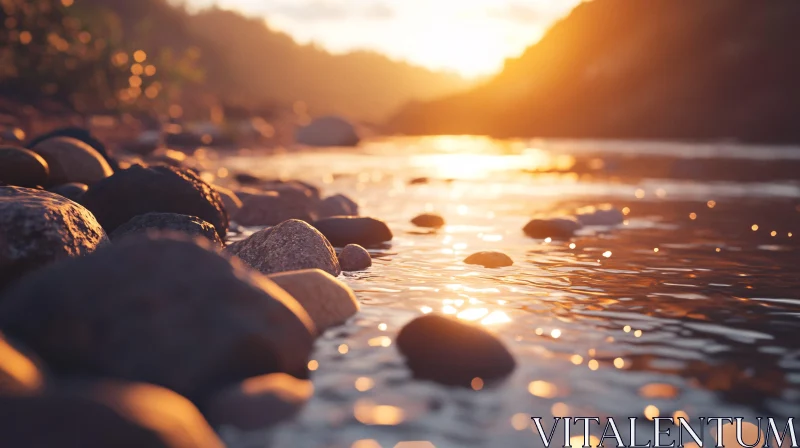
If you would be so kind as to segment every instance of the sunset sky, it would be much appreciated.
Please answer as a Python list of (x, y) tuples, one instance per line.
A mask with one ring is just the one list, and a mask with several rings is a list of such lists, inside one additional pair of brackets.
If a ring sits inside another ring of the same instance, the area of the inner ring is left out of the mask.
[(249, 15), (264, 16), (272, 28), (286, 31), (300, 43), (314, 42), (333, 52), (342, 52), (354, 49), (370, 49), (379, 51), (395, 59), (402, 59), (434, 69), (452, 70), (471, 77), (491, 74), (499, 70), (505, 58), (519, 55), (527, 46), (536, 41), (553, 22), (564, 15), (581, 0), (186, 0), (191, 8), (201, 8), (216, 4), (223, 8), (237, 10)]

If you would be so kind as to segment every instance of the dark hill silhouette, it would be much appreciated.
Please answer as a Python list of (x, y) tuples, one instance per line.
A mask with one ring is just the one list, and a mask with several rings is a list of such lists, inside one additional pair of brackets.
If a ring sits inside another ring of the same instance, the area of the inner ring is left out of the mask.
[(250, 18), (234, 12), (213, 8), (193, 14), (164, 0), (75, 0), (75, 7), (85, 15), (103, 15), (104, 22), (119, 22), (120, 39), (148, 52), (163, 52), (166, 48), (177, 55), (189, 50), (198, 50), (199, 58), (196, 63), (204, 75), (202, 86), (197, 92), (222, 97), (227, 103), (258, 105), (269, 102), (289, 105), (296, 101), (304, 101), (312, 113), (341, 113), (370, 120), (383, 119), (409, 100), (427, 100), (466, 89), (470, 84), (455, 74), (439, 73), (393, 60), (375, 53), (357, 52), (336, 56), (312, 45), (300, 45), (287, 35), (270, 29), (262, 18)]
[(435, 101), (409, 104), (390, 120), (387, 127), (392, 131), (413, 134), (485, 134), (500, 137), (522, 136), (669, 139), (737, 139), (749, 141), (800, 142), (800, 2), (792, 0), (753, 1), (747, 0), (597, 0), (578, 5), (569, 16), (552, 27), (540, 42), (528, 49), (520, 58), (508, 60), (502, 73), (487, 83), (471, 91)]

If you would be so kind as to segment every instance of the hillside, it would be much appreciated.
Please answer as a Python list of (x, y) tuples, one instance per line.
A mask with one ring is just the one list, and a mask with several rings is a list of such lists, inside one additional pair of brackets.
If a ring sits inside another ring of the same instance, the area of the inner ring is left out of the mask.
[(501, 137), (520, 136), (626, 138), (713, 139), (731, 138), (749, 141), (800, 142), (800, 26), (800, 2), (789, 0), (755, 2), (748, 0), (597, 0), (581, 4), (566, 18), (552, 27), (540, 42), (529, 48), (520, 58), (507, 61), (501, 75), (469, 92), (434, 101), (409, 104), (389, 121), (387, 127), (394, 132), (413, 134), (486, 134)]

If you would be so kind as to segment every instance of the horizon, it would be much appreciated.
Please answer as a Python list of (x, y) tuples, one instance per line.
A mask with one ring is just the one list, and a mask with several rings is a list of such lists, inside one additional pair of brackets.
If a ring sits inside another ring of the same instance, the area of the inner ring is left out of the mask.
[(402, 61), (434, 71), (455, 73), (467, 79), (477, 79), (498, 74), (507, 58), (517, 57), (540, 39), (551, 25), (571, 11), (581, 0), (554, 1), (550, 0), (466, 0), (455, 5), (446, 0), (296, 0), (292, 2), (281, 0), (269, 0), (258, 2), (251, 0), (183, 0), (190, 10), (195, 11), (216, 6), (254, 17), (263, 17), (270, 28), (287, 34), (300, 44), (314, 44), (334, 54), (364, 50), (376, 52), (396, 61)]

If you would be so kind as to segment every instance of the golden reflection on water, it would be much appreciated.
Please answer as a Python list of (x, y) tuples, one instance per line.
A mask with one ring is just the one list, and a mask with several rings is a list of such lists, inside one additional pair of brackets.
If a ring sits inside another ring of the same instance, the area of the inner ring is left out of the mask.
[(361, 423), (367, 425), (396, 426), (405, 420), (405, 413), (403, 409), (395, 406), (387, 405), (381, 405), (377, 404), (371, 400), (365, 399), (361, 399), (356, 402), (354, 408), (354, 417)]

